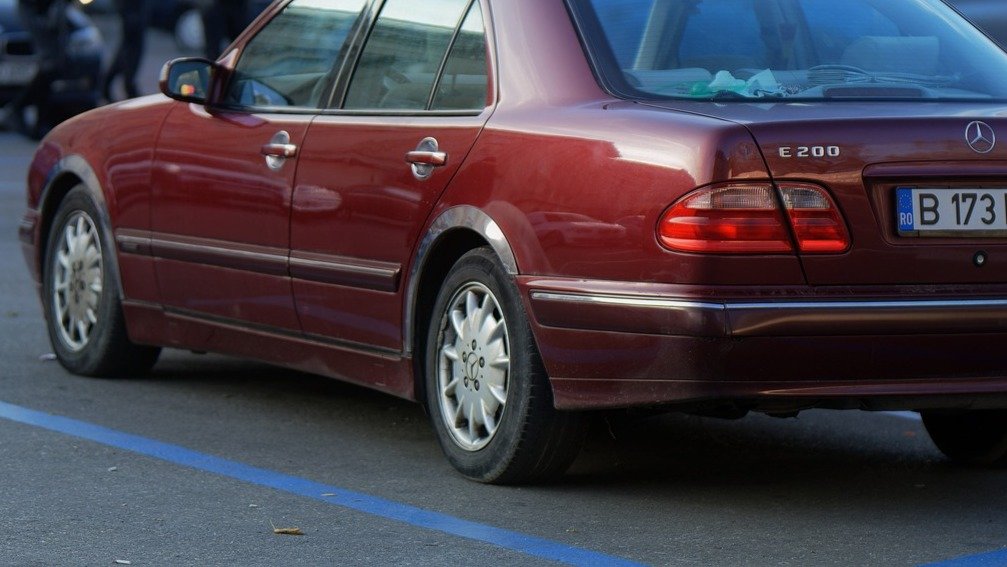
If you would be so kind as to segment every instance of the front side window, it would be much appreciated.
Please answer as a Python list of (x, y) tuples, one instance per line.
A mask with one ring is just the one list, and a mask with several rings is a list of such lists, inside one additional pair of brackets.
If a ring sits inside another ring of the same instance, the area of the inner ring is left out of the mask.
[(826, 99), (975, 100), (1007, 99), (1007, 55), (939, 0), (568, 0), (603, 81), (617, 94), (633, 98), (676, 98), (726, 101), (760, 99), (822, 100)]
[(344, 108), (353, 110), (372, 109), (406, 111), (427, 109), (435, 83), (458, 27), (470, 4), (470, 0), (425, 0), (420, 8), (415, 0), (387, 0), (373, 28), (361, 55), (347, 93)]
[(291, 108), (317, 109), (323, 101), (338, 69), (343, 49), (358, 21), (366, 0), (293, 0), (284, 10), (270, 21), (245, 47), (237, 64), (227, 92), (226, 103), (242, 107)]

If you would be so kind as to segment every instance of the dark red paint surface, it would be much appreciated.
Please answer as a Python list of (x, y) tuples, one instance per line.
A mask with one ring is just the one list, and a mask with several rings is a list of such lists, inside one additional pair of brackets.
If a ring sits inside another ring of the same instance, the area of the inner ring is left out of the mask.
[[(491, 36), (492, 105), (473, 116), (365, 116), (340, 113), (267, 115), (221, 112), (156, 96), (111, 106), (63, 124), (42, 143), (29, 172), (28, 211), (20, 232), (36, 280), (40, 251), (59, 196), (80, 181), (102, 196), (114, 234), (143, 243), (117, 245), (129, 333), (134, 341), (237, 354), (345, 379), (407, 397), (416, 396), (415, 354), (423, 351), (423, 327), (405, 345), (407, 315), (423, 307), (410, 304), (420, 245), (439, 215), (455, 206), (476, 208), (495, 222), (514, 255), (519, 286), (560, 408), (591, 408), (686, 403), (735, 404), (778, 411), (813, 406), (883, 408), (1002, 405), (1007, 399), (1007, 309), (909, 308), (838, 314), (816, 310), (713, 312), (572, 304), (533, 298), (542, 292), (719, 303), (755, 303), (991, 299), (1007, 298), (1007, 244), (998, 239), (903, 239), (894, 232), (893, 187), (905, 184), (1007, 188), (1007, 144), (982, 157), (964, 143), (965, 126), (977, 118), (1007, 134), (1007, 107), (975, 103), (868, 103), (770, 104), (677, 102), (644, 104), (614, 99), (598, 86), (562, 1), (508, 0), (483, 3)], [(656, 226), (664, 210), (695, 187), (737, 180), (812, 182), (829, 190), (850, 230), (852, 246), (845, 254), (722, 256), (671, 252), (657, 243)], [(427, 181), (416, 181), (403, 157), (428, 135), (437, 138), (449, 161)], [(279, 171), (268, 170), (259, 149), (282, 129), (301, 150)], [(842, 157), (798, 160), (779, 157), (780, 146), (839, 145)], [(971, 262), (979, 249), (990, 255), (982, 269)]]

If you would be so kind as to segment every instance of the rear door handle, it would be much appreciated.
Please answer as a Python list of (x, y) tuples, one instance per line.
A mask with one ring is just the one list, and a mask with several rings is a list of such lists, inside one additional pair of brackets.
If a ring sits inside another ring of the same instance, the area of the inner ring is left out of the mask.
[(447, 153), (439, 151), (439, 145), (437, 140), (431, 137), (427, 137), (420, 141), (416, 149), (407, 153), (405, 158), (406, 162), (410, 164), (414, 177), (423, 182), (433, 176), (434, 168), (446, 166), (448, 157)]
[(283, 158), (293, 158), (297, 156), (298, 148), (295, 144), (291, 144), (269, 143), (262, 146), (261, 151), (262, 155)]
[(447, 161), (447, 155), (445, 152), (431, 151), (423, 151), (417, 150), (406, 153), (406, 161), (412, 164), (425, 165), (439, 167), (446, 165)]

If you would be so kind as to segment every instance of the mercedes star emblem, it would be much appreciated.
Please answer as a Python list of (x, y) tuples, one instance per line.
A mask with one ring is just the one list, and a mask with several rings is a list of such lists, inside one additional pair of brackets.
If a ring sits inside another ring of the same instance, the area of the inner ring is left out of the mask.
[(992, 151), (996, 144), (996, 137), (994, 129), (984, 122), (978, 121), (972, 121), (966, 128), (966, 140), (969, 146), (976, 152), (980, 154), (986, 154)]

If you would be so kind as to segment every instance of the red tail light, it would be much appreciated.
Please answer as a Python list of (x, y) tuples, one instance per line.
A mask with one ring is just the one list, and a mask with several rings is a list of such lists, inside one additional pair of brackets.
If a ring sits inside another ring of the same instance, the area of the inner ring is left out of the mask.
[(714, 186), (694, 191), (676, 203), (663, 214), (657, 231), (663, 245), (676, 251), (740, 254), (765, 254), (794, 252), (794, 237), (803, 253), (833, 253), (845, 251), (849, 246), (849, 238), (842, 217), (830, 196), (821, 188), (806, 185), (786, 184), (779, 188), (787, 215), (783, 214), (775, 187), (768, 183), (753, 183)]
[(846, 251), (849, 247), (849, 237), (844, 220), (832, 199), (823, 189), (807, 185), (781, 184), (780, 188), (786, 210), (790, 218), (791, 224), (800, 249), (804, 253), (812, 254), (819, 253), (837, 253)]

